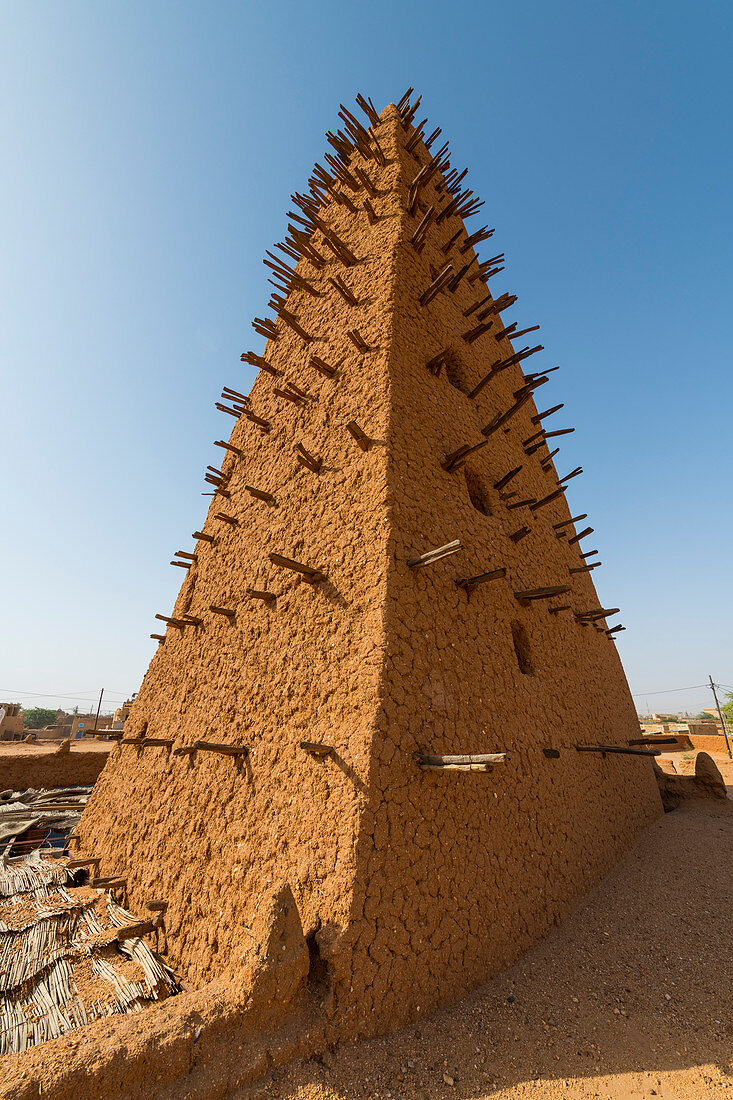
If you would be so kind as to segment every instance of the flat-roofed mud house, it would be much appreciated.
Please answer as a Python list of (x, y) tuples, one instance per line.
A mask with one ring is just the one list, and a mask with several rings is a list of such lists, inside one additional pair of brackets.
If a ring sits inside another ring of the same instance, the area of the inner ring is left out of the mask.
[(406, 98), (377, 115), (367, 101), (363, 126), (346, 111), (325, 168), (316, 168), (306, 196), (297, 195), (287, 242), (271, 259), (274, 319), (254, 321), (267, 346), (242, 358), (260, 369), (248, 396), (239, 382), (224, 389), (220, 406), (232, 434), (217, 441), (219, 462), (208, 471), (212, 502), (190, 549), (176, 556), (184, 580), (135, 703), (77, 830), (82, 851), (101, 857), (99, 875), (126, 874), (131, 909), (153, 896), (167, 899), (168, 960), (195, 988), (237, 969), (254, 949), (252, 929), (266, 900), (287, 884), (309, 949), (310, 975), (327, 1041), (396, 1027), (461, 994), (505, 966), (546, 933), (613, 866), (662, 808), (650, 760), (627, 746), (640, 733), (635, 710), (582, 543), (585, 516), (570, 516), (563, 489), (576, 472), (555, 467), (556, 440), (565, 433), (549, 372), (536, 365), (526, 324), (506, 317), (515, 295), (489, 291), (488, 281), (503, 268), (503, 255), (480, 260), (476, 250), (492, 233), (464, 225), (479, 205), (449, 162), (447, 148), (417, 120)]

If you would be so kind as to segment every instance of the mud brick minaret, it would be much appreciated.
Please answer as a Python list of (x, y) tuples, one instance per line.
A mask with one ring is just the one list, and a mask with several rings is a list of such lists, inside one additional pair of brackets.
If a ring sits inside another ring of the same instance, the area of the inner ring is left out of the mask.
[(533, 328), (506, 315), (516, 296), (487, 288), (504, 266), (501, 254), (480, 261), (476, 251), (494, 231), (463, 224), (480, 208), (435, 133), (428, 136), (407, 97), (378, 113), (360, 96), (363, 124), (344, 109), (324, 167), (316, 166), (307, 195), (295, 195), (288, 239), (267, 258), (277, 289), (271, 300), (274, 317), (253, 322), (267, 346), (241, 358), (260, 369), (251, 388), (232, 378), (218, 404), (233, 432), (221, 439), (206, 478), (214, 496), (192, 546), (174, 556), (185, 577), (175, 607), (159, 626), (159, 643), (118, 747), (110, 758), (78, 829), (81, 850), (101, 856), (100, 875), (125, 873), (132, 907), (152, 896), (166, 898), (169, 960), (195, 986), (237, 967), (262, 899), (287, 882), (295, 898), (331, 1034), (355, 1035), (404, 1023), (491, 976), (546, 934), (615, 863), (662, 808), (650, 760), (629, 745), (639, 728), (605, 609), (593, 586), (593, 552), (584, 552), (585, 516), (570, 516), (563, 488), (578, 471), (555, 467), (556, 442), (565, 432), (549, 369), (544, 373)]

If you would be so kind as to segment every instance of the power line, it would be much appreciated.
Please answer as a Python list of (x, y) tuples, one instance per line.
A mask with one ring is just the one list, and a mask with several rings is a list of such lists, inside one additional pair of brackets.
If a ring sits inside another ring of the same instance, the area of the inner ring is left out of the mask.
[[(15, 689), (0, 688), (0, 691), (9, 695), (28, 697), (67, 699), (75, 701), (94, 701), (97, 697), (95, 692), (95, 695), (58, 693), (44, 693), (23, 691)], [(111, 700), (120, 700), (124, 701), (129, 698), (129, 694), (125, 695), (110, 694), (106, 696)]]
[(709, 688), (709, 684), (704, 684), (702, 685), (694, 685), (690, 687), (686, 687), (663, 690), (658, 690), (656, 691), (632, 693), (632, 697), (636, 697), (650, 695), (667, 694), (673, 692), (694, 690), (698, 688)]

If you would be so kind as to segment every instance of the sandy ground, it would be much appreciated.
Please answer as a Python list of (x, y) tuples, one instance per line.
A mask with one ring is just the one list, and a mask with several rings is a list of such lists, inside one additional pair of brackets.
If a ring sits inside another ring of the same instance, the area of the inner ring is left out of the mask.
[[(733, 802), (693, 801), (655, 823), (624, 861), (549, 938), (495, 979), (452, 1007), (393, 1036), (342, 1048), (320, 1060), (286, 1066), (268, 1080), (235, 1096), (300, 1100), (397, 1100), (557, 1098), (613, 1100), (657, 1096), (666, 1100), (695, 1100), (702, 1097), (733, 1097)], [(733, 765), (719, 761), (727, 783), (733, 784)]]
[[(14, 760), (25, 757), (35, 761), (54, 754), (61, 742), (57, 740), (52, 741), (41, 741), (27, 744), (21, 741), (11, 742), (0, 742), (0, 759), (8, 758)], [(73, 739), (70, 745), (70, 750), (72, 754), (100, 753), (106, 755), (115, 747), (115, 742), (110, 740), (98, 741), (94, 739)]]

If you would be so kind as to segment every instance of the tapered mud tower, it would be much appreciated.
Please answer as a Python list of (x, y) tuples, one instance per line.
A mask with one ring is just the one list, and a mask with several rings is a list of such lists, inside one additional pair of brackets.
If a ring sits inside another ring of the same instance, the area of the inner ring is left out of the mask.
[(570, 517), (563, 486), (580, 470), (556, 472), (554, 414), (562, 405), (546, 397), (549, 370), (528, 372), (532, 329), (504, 316), (516, 297), (487, 289), (504, 257), (479, 260), (475, 250), (493, 231), (463, 225), (479, 206), (434, 133), (428, 137), (407, 98), (379, 114), (363, 99), (364, 126), (342, 109), (345, 132), (331, 135), (327, 170), (317, 166), (280, 253), (267, 260), (277, 280), (273, 319), (254, 321), (267, 346), (241, 358), (261, 368), (249, 395), (226, 386), (219, 407), (236, 419), (207, 476), (214, 496), (193, 548), (176, 555), (185, 579), (128, 721), (79, 826), (80, 850), (101, 856), (100, 875), (125, 874), (132, 908), (153, 896), (166, 899), (169, 959), (193, 986), (230, 971), (251, 947), (253, 919), (264, 899), (287, 883), (292, 890), (310, 953), (309, 985), (333, 1036), (354, 1035), (403, 1023), (489, 977), (543, 936), (618, 859), (662, 808), (650, 760), (629, 745), (638, 729), (632, 700), (591, 575), (594, 558), (581, 547), (585, 516)]

